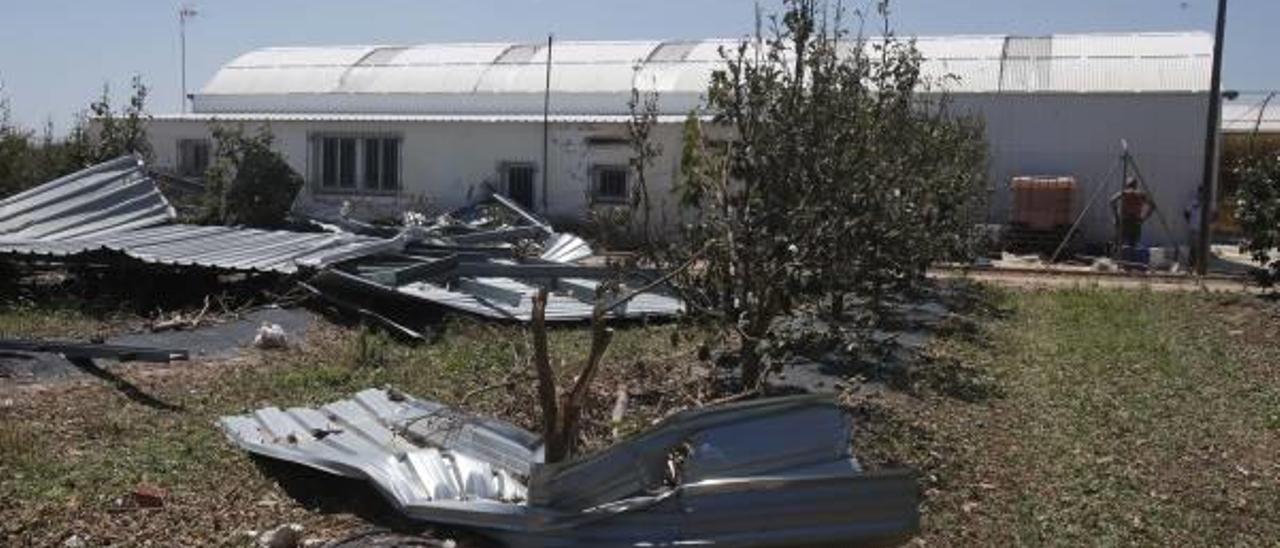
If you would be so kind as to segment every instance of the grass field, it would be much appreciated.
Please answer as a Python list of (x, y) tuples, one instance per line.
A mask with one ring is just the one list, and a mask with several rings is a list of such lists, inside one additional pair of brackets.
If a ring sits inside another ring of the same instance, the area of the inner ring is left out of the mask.
[(1087, 290), (1009, 293), (1000, 297), (1010, 314), (985, 324), (976, 336), (937, 341), (931, 351), (940, 360), (953, 360), (991, 377), (998, 395), (975, 403), (935, 395), (918, 399), (893, 395), (870, 403), (887, 421), (874, 426), (873, 452), (921, 467), (927, 492), (922, 543), (949, 545), (1273, 545), (1280, 536), (1280, 373), (1280, 326), (1275, 305), (1249, 297)]
[[(924, 529), (918, 542), (933, 545), (1271, 545), (1280, 535), (1280, 329), (1277, 305), (1251, 297), (1086, 290), (987, 292), (987, 309), (931, 343), (924, 390), (857, 390), (844, 397), (858, 417), (858, 450), (867, 462), (911, 465), (922, 474)], [(254, 461), (226, 443), (213, 424), (217, 416), (267, 405), (317, 404), (367, 387), (388, 385), (533, 427), (532, 386), (523, 362), (524, 333), (519, 329), (458, 321), (437, 344), (409, 349), (368, 333), (321, 326), (300, 350), (247, 356), (237, 361), (160, 369), (126, 366), (116, 370), (147, 393), (183, 409), (176, 412), (138, 405), (97, 380), (26, 386), (0, 385), (0, 542), (11, 545), (57, 545), (73, 534), (95, 544), (248, 545), (247, 532), (298, 521), (312, 538), (329, 538), (362, 526), (362, 519), (396, 526), (366, 489), (319, 475), (290, 478), (300, 472)], [(638, 429), (667, 410), (703, 397), (686, 380), (695, 374), (702, 330), (667, 324), (619, 330), (595, 404), (603, 418), (618, 384), (630, 387), (633, 405), (624, 430)], [(62, 325), (89, 332), (102, 327), (72, 311), (9, 307), (0, 311), (0, 332), (49, 335)], [(553, 352), (571, 369), (586, 351), (587, 334), (579, 329), (553, 332)], [(140, 483), (158, 486), (169, 492), (161, 509), (135, 508), (125, 495)], [(609, 437), (606, 424), (591, 432), (595, 440)]]

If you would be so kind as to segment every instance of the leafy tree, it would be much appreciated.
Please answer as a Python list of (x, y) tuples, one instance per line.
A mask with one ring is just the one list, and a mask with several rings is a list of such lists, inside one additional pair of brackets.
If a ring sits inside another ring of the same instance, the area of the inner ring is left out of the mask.
[(283, 224), (303, 180), (272, 147), (274, 136), (264, 125), (256, 134), (246, 134), (241, 126), (214, 126), (212, 130), (214, 143), (214, 159), (205, 174), (206, 190), (205, 202), (200, 221), (205, 223), (267, 227), (277, 227)]
[(34, 167), (31, 160), (32, 145), (30, 132), (12, 123), (10, 107), (7, 97), (2, 94), (4, 88), (0, 87), (0, 197), (7, 196), (29, 187), (34, 176)]
[(104, 162), (128, 154), (138, 154), (146, 160), (151, 160), (152, 154), (146, 131), (146, 124), (150, 117), (146, 112), (146, 100), (149, 90), (142, 81), (140, 76), (135, 75), (131, 81), (132, 94), (127, 105), (118, 112), (111, 106), (109, 86), (104, 85), (101, 96), (89, 106), (96, 131), (90, 132), (90, 136), (86, 136), (83, 128), (79, 128), (80, 133), (71, 142), (87, 141), (89, 151), (89, 164)]
[(1261, 279), (1265, 284), (1270, 285), (1280, 278), (1280, 254), (1276, 251), (1280, 246), (1280, 149), (1259, 148), (1253, 150), (1229, 168), (1231, 176), (1236, 180), (1238, 187), (1236, 195), (1238, 206), (1236, 215), (1246, 239), (1241, 247), (1267, 268)]
[[(744, 386), (756, 387), (762, 377), (762, 362), (775, 321), (801, 307), (821, 306), (833, 320), (843, 320), (846, 295), (861, 297), (872, 312), (882, 311), (881, 303), (891, 294), (913, 288), (933, 262), (967, 253), (975, 214), (980, 211), (985, 178), (985, 147), (978, 122), (950, 114), (939, 95), (922, 93), (936, 84), (920, 75), (921, 58), (913, 42), (897, 39), (888, 25), (888, 3), (878, 3), (879, 14), (885, 21), (884, 36), (872, 42), (845, 30), (843, 10), (817, 0), (785, 0), (783, 16), (773, 18), (768, 38), (757, 28), (756, 38), (722, 51), (727, 67), (713, 74), (705, 113), (695, 113), (686, 124), (682, 178), (676, 189), (682, 204), (695, 212), (671, 257), (679, 264), (700, 263), (681, 277), (687, 296), (722, 319), (737, 334)], [(722, 142), (707, 139), (708, 132), (724, 138)], [(703, 125), (698, 118), (710, 116), (711, 123)]]
[(104, 85), (101, 96), (90, 104), (88, 111), (77, 114), (75, 123), (67, 136), (61, 139), (55, 137), (51, 120), (46, 123), (39, 137), (33, 132), (12, 123), (8, 100), (0, 92), (0, 195), (9, 195), (99, 163), (134, 153), (150, 160), (151, 152), (146, 133), (146, 99), (149, 91), (136, 75), (131, 82), (133, 92), (128, 105), (118, 110), (113, 108), (110, 99), (109, 87)]

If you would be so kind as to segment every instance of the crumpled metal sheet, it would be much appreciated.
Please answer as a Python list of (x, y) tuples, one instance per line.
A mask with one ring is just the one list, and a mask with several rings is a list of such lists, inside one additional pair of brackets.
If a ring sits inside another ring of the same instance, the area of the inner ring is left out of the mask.
[(839, 546), (893, 544), (907, 539), (919, 527), (915, 479), (906, 472), (865, 473), (850, 453), (852, 429), (849, 419), (829, 400), (806, 396), (761, 400), (690, 411), (673, 416), (646, 433), (591, 456), (558, 465), (543, 465), (536, 435), (499, 421), (468, 417), (439, 404), (381, 390), (366, 390), (351, 398), (318, 408), (264, 409), (248, 415), (222, 418), (221, 425), (228, 437), (246, 451), (372, 482), (400, 511), (415, 519), (467, 527), (516, 547), (655, 546)]
[(319, 408), (264, 408), (245, 416), (225, 417), (220, 421), (225, 432), (237, 444), (256, 453), (283, 460), (302, 462), (324, 471), (351, 478), (373, 478), (398, 501), (422, 503), (469, 500), (519, 501), (526, 497), (525, 487), (515, 476), (529, 474), (539, 446), (539, 438), (510, 424), (468, 417), (436, 403), (410, 398), (383, 390), (368, 390)]

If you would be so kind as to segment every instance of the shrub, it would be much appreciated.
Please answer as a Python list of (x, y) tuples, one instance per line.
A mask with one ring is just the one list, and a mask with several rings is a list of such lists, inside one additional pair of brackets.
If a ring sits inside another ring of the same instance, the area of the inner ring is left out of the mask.
[(205, 203), (199, 221), (212, 224), (241, 225), (268, 228), (283, 225), (297, 193), (304, 181), (272, 147), (274, 138), (269, 129), (262, 127), (256, 134), (247, 135), (240, 126), (213, 126), (215, 157), (205, 174), (206, 188)]
[(1228, 168), (1237, 185), (1237, 218), (1246, 239), (1242, 246), (1243, 250), (1252, 254), (1253, 258), (1266, 267), (1261, 280), (1269, 286), (1280, 278), (1280, 255), (1276, 252), (1280, 243), (1280, 150), (1256, 149), (1252, 153), (1244, 156)]

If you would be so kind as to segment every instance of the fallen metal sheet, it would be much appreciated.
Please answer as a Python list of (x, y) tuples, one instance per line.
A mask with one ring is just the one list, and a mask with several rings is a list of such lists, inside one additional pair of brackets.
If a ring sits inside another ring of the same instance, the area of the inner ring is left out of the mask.
[(174, 210), (145, 171), (141, 160), (134, 156), (125, 156), (74, 173), (12, 196), (0, 201), (0, 242), (60, 241), (87, 234), (108, 234), (167, 223), (175, 217)]
[(66, 257), (97, 251), (113, 251), (146, 263), (290, 274), (301, 268), (320, 268), (352, 258), (404, 249), (404, 240), (366, 237), (346, 234), (306, 233), (229, 227), (170, 224), (175, 214), (138, 158), (127, 156), (77, 172), (0, 201), (0, 254), (42, 257)]
[(545, 240), (543, 246), (544, 251), (539, 258), (547, 261), (561, 263), (571, 263), (589, 257), (594, 253), (589, 244), (584, 240), (576, 235), (564, 233), (558, 233), (550, 236)]
[[(398, 292), (409, 297), (489, 318), (523, 321), (530, 321), (532, 317), (532, 299), (539, 289), (539, 283), (513, 278), (490, 277), (486, 278), (463, 278), (452, 284), (444, 285), (427, 282), (416, 282), (393, 288)], [(549, 294), (545, 315), (546, 321), (557, 322), (583, 321), (590, 319), (594, 310), (594, 303), (588, 295), (592, 294), (601, 282), (588, 279), (562, 279)], [(656, 318), (676, 316), (684, 312), (686, 306), (679, 298), (654, 292), (639, 294), (626, 304), (611, 311), (608, 316), (622, 318)]]
[(538, 437), (504, 422), (465, 416), (442, 405), (383, 390), (366, 390), (352, 398), (317, 408), (263, 409), (248, 415), (224, 417), (220, 424), (231, 441), (249, 452), (301, 464), (346, 477), (369, 480), (397, 509), (414, 519), (471, 528), (516, 547), (655, 546), (836, 546), (897, 544), (909, 538), (918, 528), (917, 488), (910, 472), (864, 473), (850, 453), (852, 429), (848, 418), (829, 400), (805, 396), (733, 404), (674, 415), (646, 433), (593, 456), (561, 465), (542, 465)]
[(58, 354), (70, 359), (86, 358), (91, 359), (114, 359), (120, 361), (131, 361), (165, 363), (173, 361), (184, 361), (188, 359), (188, 352), (184, 350), (176, 350), (147, 347), (126, 346), (95, 343), (82, 343), (62, 341), (0, 339), (0, 351), (9, 351)]
[[(371, 257), (337, 266), (318, 275), (315, 281), (319, 286), (340, 288), (370, 295), (440, 306), (486, 318), (527, 322), (532, 319), (532, 299), (542, 287), (548, 290), (546, 320), (553, 322), (572, 322), (588, 320), (592, 317), (599, 287), (607, 280), (622, 280), (614, 295), (627, 295), (634, 289), (645, 287), (655, 276), (644, 277), (635, 272), (626, 275), (601, 267), (589, 267), (538, 260), (519, 261), (441, 252), (435, 256)], [(659, 288), (651, 288), (610, 311), (608, 317), (633, 319), (670, 317), (684, 313), (685, 305), (681, 299), (665, 293)]]
[(357, 257), (395, 251), (403, 248), (403, 242), (361, 236), (262, 230), (245, 228), (183, 225), (175, 224), (129, 231), (90, 235), (61, 241), (0, 241), (0, 253), (33, 256), (64, 257), (102, 250), (113, 251), (146, 263), (179, 266), (195, 266), (238, 271), (272, 272), (286, 274), (297, 272), (300, 267), (319, 268)]

